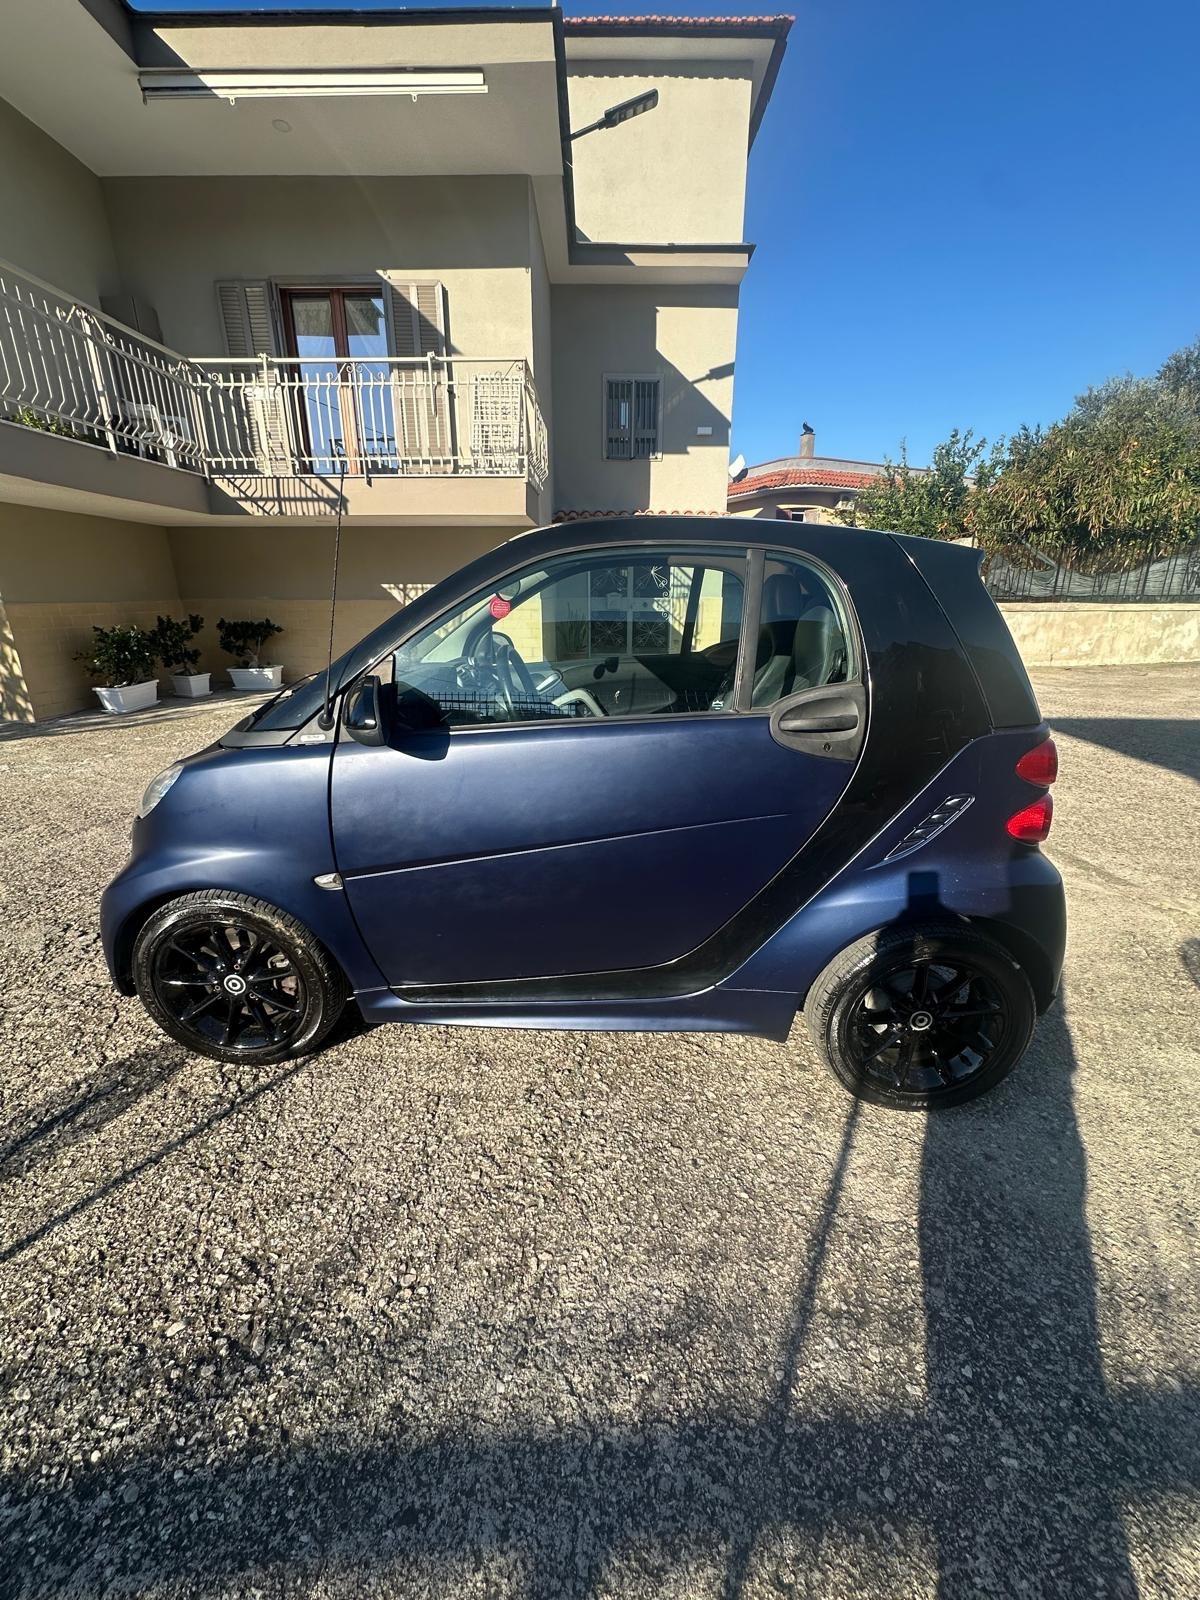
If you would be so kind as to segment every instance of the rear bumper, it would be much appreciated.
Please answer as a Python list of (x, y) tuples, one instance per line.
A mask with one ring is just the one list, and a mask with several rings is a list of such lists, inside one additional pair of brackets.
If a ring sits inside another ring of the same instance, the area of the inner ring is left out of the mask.
[(1034, 860), (1024, 882), (1012, 888), (1010, 908), (994, 917), (971, 919), (983, 925), (981, 931), (991, 930), (1010, 950), (1026, 971), (1033, 986), (1040, 1014), (1048, 1009), (1056, 997), (1060, 986), (1066, 946), (1067, 918), (1064, 886), (1059, 870), (1039, 852), (1034, 852)]

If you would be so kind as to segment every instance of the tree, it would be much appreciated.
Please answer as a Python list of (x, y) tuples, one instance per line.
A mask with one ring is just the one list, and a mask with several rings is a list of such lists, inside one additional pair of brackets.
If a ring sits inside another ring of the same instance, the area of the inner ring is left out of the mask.
[(1200, 416), (1200, 337), (1189, 345), (1173, 353), (1158, 371), (1157, 380), (1167, 392), (1191, 410)]
[(929, 469), (913, 468), (908, 459), (906, 446), (902, 443), (899, 463), (885, 460), (883, 474), (858, 494), (855, 505), (841, 516), (849, 524), (942, 539), (973, 537), (979, 530), (982, 497), (990, 487), (1004, 458), (1002, 443), (989, 450), (985, 439), (976, 439), (972, 430), (954, 430), (946, 440), (935, 447)]
[(238, 659), (241, 667), (257, 667), (259, 663), (259, 653), (270, 638), (284, 629), (267, 618), (261, 619), (227, 620), (221, 616), (218, 622), (218, 636), (220, 648)]
[(1187, 395), (1187, 351), (1182, 352), (1174, 385), (1163, 379), (1115, 379), (1078, 397), (1067, 417), (1045, 430), (1021, 429), (1014, 438), (989, 496), (988, 519), (995, 540), (1007, 531), (1040, 546), (1068, 547), (1104, 561), (1132, 551), (1162, 553), (1195, 536), (1200, 524), (1200, 409)]
[(883, 476), (862, 492), (845, 522), (946, 539), (970, 536), (992, 550), (1027, 542), (1045, 550), (1072, 551), (1073, 558), (1099, 568), (1165, 554), (1200, 535), (1200, 343), (1199, 339), (1171, 355), (1153, 378), (1117, 378), (1079, 395), (1065, 418), (1046, 428), (1025, 426), (990, 450), (968, 430), (956, 430), (935, 450), (928, 470), (913, 469), (903, 448), (899, 463), (886, 462)]

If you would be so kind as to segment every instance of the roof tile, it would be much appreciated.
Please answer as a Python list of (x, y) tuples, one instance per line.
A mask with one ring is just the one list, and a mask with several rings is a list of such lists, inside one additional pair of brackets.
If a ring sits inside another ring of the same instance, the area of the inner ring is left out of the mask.
[(731, 485), (728, 498), (732, 500), (778, 488), (797, 487), (863, 488), (877, 481), (879, 474), (822, 468), (806, 468), (800, 467), (749, 476)]
[(657, 27), (667, 25), (699, 31), (712, 30), (728, 31), (732, 29), (784, 25), (791, 26), (796, 20), (794, 15), (780, 14), (752, 16), (690, 17), (659, 14), (648, 14), (636, 16), (577, 16), (563, 18), (564, 31), (569, 32), (578, 28), (603, 26), (614, 31), (638, 31), (649, 26)]
[(722, 516), (724, 512), (717, 510), (702, 511), (686, 510), (648, 510), (643, 508), (626, 510), (608, 509), (560, 509), (555, 512), (553, 520), (556, 524), (583, 520), (652, 517), (675, 517)]

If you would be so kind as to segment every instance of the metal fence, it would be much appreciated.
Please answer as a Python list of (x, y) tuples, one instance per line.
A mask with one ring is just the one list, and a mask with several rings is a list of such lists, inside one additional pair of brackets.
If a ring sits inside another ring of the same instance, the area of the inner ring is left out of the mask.
[(1082, 571), (1070, 551), (1048, 551), (1026, 543), (986, 558), (984, 565), (984, 582), (996, 601), (1088, 601), (1110, 603), (1200, 601), (1200, 540), (1163, 556), (1159, 546), (1127, 549), (1122, 566), (1104, 571)]
[(542, 489), (548, 478), (547, 432), (527, 362), (462, 358), (364, 358), (312, 361), (264, 356), (252, 361), (185, 358), (0, 261), (0, 419), (213, 476), (223, 474), (301, 475), (338, 473), (344, 460), (349, 475), (521, 477)]
[(202, 441), (203, 377), (186, 359), (7, 265), (0, 262), (0, 417), (43, 431), (70, 436), (114, 451), (152, 455), (172, 465), (202, 472), (206, 467)]

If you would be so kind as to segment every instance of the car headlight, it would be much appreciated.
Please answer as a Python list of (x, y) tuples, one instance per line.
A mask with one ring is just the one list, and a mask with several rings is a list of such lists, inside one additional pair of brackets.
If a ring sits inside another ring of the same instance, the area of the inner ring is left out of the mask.
[(177, 763), (165, 769), (152, 779), (144, 792), (136, 813), (138, 819), (145, 818), (169, 791), (183, 770), (182, 765)]

